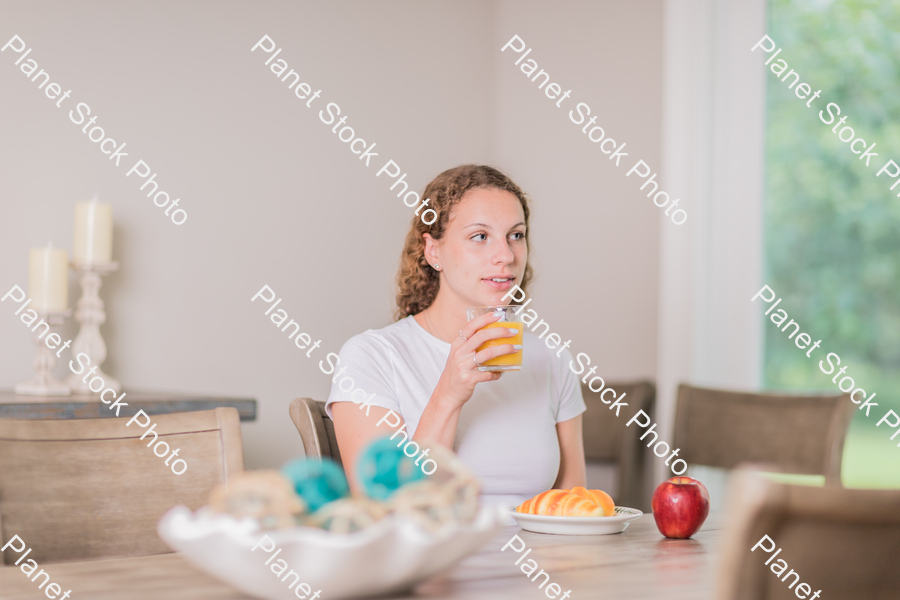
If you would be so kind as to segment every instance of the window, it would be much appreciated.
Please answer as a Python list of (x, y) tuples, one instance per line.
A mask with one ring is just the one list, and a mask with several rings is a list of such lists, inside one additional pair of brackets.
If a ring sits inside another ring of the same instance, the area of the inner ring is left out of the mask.
[[(767, 388), (837, 392), (837, 384), (818, 367), (828, 352), (836, 352), (859, 387), (876, 392), (878, 405), (868, 418), (857, 410), (844, 450), (844, 483), (849, 487), (900, 487), (900, 438), (890, 441), (891, 430), (874, 426), (889, 408), (900, 414), (900, 224), (900, 187), (890, 191), (891, 179), (875, 175), (889, 158), (900, 164), (900, 68), (895, 58), (900, 54), (900, 3), (874, 0), (769, 0), (769, 36), (783, 49), (779, 56), (821, 95), (810, 108), (770, 71), (767, 75), (766, 176), (764, 210), (765, 280), (783, 300), (781, 306), (823, 345), (810, 359), (770, 323), (766, 322), (764, 349), (764, 383)], [(830, 101), (838, 104), (846, 122), (878, 154), (868, 166), (818, 116)]]

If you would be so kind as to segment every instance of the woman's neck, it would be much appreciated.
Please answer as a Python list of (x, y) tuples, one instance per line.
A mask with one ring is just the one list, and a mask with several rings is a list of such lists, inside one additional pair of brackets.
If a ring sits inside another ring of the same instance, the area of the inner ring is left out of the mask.
[(429, 308), (415, 316), (417, 322), (437, 338), (450, 344), (459, 335), (459, 331), (467, 324), (466, 308), (469, 306), (462, 300), (443, 295), (439, 292), (436, 299)]

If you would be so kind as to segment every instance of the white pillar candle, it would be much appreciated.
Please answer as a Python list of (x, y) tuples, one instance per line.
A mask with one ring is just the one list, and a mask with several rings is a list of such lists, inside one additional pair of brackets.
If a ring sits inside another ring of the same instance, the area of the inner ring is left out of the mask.
[(32, 300), (30, 307), (39, 313), (56, 312), (65, 311), (68, 307), (68, 255), (66, 249), (54, 248), (49, 243), (47, 248), (34, 248), (30, 250), (29, 261), (29, 296)]
[(77, 202), (75, 208), (75, 219), (73, 263), (90, 264), (107, 263), (111, 261), (112, 230), (112, 211), (110, 203), (99, 203), (95, 197), (92, 201)]

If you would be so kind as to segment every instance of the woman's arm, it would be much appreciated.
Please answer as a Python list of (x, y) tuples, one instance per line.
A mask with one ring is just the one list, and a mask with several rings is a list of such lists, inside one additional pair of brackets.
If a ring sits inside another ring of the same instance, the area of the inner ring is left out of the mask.
[(478, 351), (477, 349), (488, 340), (516, 335), (506, 328), (484, 328), (487, 324), (495, 322), (500, 318), (494, 313), (487, 313), (468, 322), (451, 343), (451, 349), (443, 371), (417, 426), (414, 439), (418, 441), (433, 441), (449, 449), (453, 447), (459, 418), (462, 408), (471, 397), (477, 384), (498, 380), (503, 372), (478, 371), (478, 365), (498, 356), (515, 352), (522, 349), (511, 344), (503, 344)]
[[(394, 429), (374, 426), (390, 411), (385, 408), (372, 405), (360, 410), (360, 405), (352, 402), (337, 402), (332, 405), (332, 413), (334, 417), (335, 433), (338, 444), (345, 473), (351, 488), (355, 492), (361, 492), (355, 479), (356, 463), (362, 450), (375, 440), (388, 434), (393, 435), (403, 424), (402, 418), (397, 414), (397, 418), (401, 420), (399, 425)], [(397, 438), (402, 438), (403, 432)]]
[(414, 438), (417, 442), (424, 441), (433, 441), (444, 447), (452, 450), (455, 439), (459, 418), (462, 409), (461, 405), (446, 404), (442, 403), (440, 398), (432, 396), (421, 416)]
[(553, 489), (570, 489), (576, 486), (586, 486), (586, 471), (583, 442), (582, 423), (582, 416), (580, 415), (572, 419), (557, 423), (556, 427), (560, 450), (560, 465), (557, 478)]

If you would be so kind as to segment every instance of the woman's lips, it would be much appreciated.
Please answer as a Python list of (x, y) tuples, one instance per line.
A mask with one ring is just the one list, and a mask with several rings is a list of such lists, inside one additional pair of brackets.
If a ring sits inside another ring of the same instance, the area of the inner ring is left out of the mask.
[(509, 289), (512, 285), (514, 281), (515, 277), (509, 277), (507, 278), (486, 278), (482, 279), (487, 285), (493, 289), (498, 290), (505, 290)]

